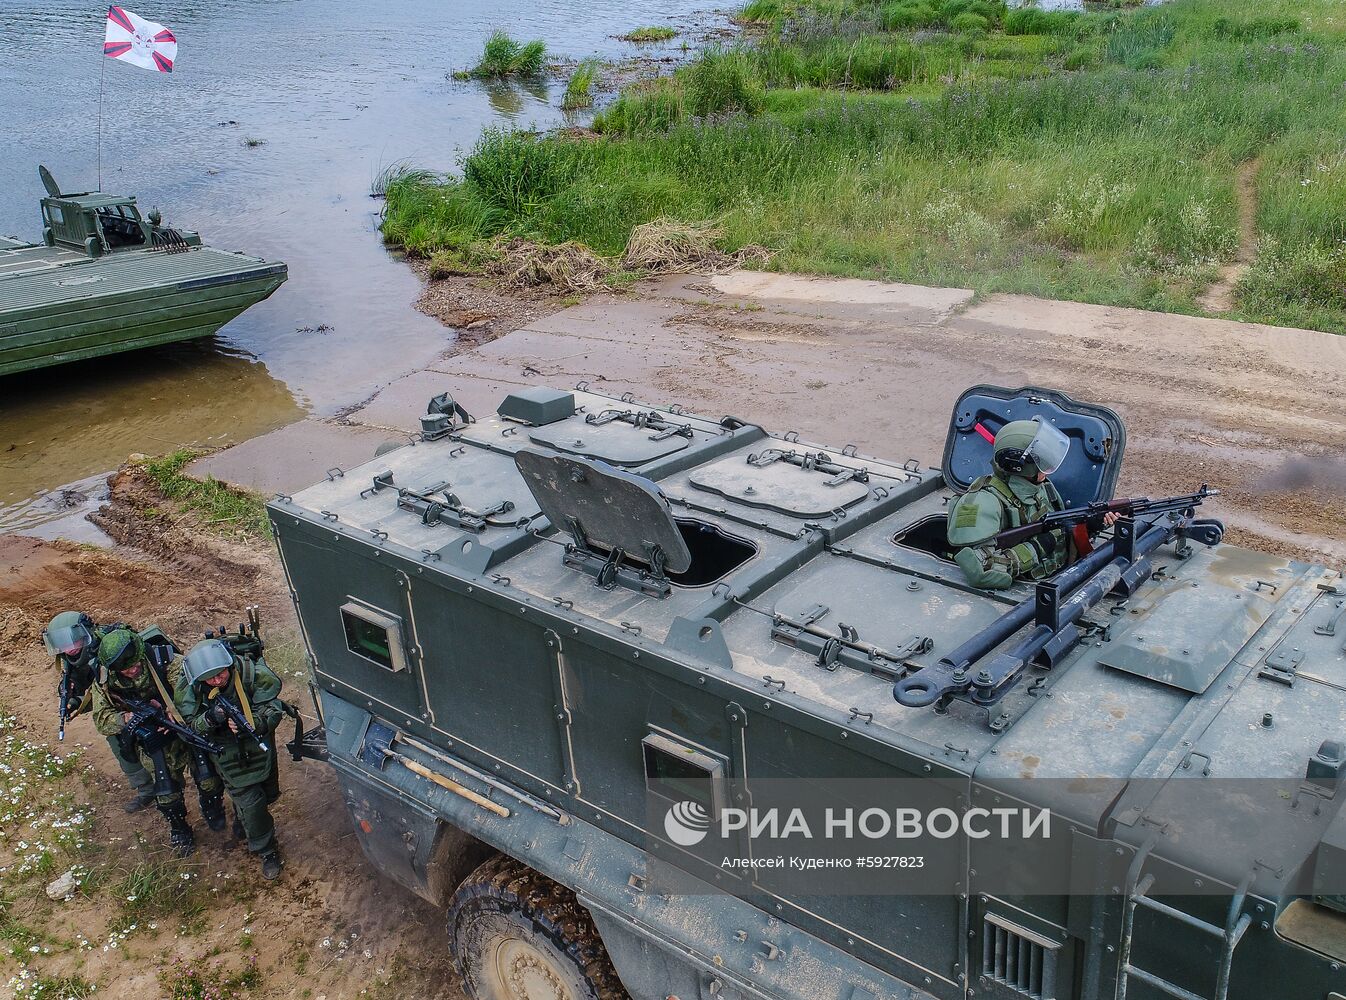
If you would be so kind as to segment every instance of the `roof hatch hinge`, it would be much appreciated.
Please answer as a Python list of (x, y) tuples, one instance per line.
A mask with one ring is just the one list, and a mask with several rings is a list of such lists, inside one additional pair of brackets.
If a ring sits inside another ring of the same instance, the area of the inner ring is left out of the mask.
[(1259, 672), (1259, 676), (1291, 687), (1295, 684), (1298, 668), (1304, 658), (1303, 652), (1297, 647), (1280, 649), (1268, 656)]
[(647, 549), (648, 569), (626, 564), (627, 554), (623, 549), (613, 549), (607, 553), (593, 548), (578, 519), (571, 517), (568, 527), (575, 541), (566, 545), (564, 563), (594, 578), (595, 585), (607, 591), (619, 587), (663, 599), (671, 593), (671, 584), (666, 575), (666, 558), (661, 547), (656, 544)]

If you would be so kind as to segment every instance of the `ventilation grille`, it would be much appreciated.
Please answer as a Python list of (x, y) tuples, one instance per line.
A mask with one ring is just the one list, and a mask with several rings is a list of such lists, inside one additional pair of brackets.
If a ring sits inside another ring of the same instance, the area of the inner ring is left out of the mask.
[(984, 975), (1029, 1000), (1055, 1000), (1056, 973), (1059, 944), (1014, 924), (995, 914), (986, 914), (984, 927), (983, 970)]

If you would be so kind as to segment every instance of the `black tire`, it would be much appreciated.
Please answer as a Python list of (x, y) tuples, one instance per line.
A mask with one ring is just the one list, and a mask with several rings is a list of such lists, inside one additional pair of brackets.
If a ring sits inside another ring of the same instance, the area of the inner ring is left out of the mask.
[(459, 887), (449, 904), (448, 929), (454, 956), (465, 994), (475, 1000), (629, 1000), (588, 911), (579, 904), (573, 892), (508, 856), (500, 855), (479, 866)]

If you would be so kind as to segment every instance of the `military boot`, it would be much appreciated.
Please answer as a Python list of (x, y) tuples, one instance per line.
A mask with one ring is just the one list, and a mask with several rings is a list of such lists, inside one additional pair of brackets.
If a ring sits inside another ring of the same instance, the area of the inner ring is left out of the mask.
[(283, 864), (277, 848), (273, 847), (261, 855), (261, 869), (263, 878), (268, 881), (275, 880), (281, 873)]
[(185, 806), (179, 801), (168, 805), (161, 804), (159, 808), (170, 824), (170, 845), (179, 857), (186, 857), (193, 853), (195, 848), (195, 840), (193, 830), (188, 822)]
[(198, 800), (203, 818), (210, 830), (217, 832), (223, 831), (227, 825), (222, 791), (218, 791), (212, 794), (204, 792), (199, 793)]
[(156, 800), (152, 795), (148, 797), (142, 797), (138, 795), (126, 801), (123, 806), (124, 812), (131, 814), (137, 813), (154, 805)]

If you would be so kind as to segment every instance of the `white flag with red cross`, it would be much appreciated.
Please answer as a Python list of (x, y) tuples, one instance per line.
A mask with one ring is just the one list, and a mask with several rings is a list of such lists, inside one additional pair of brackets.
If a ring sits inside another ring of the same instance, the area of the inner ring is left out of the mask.
[(114, 4), (108, 11), (103, 55), (150, 70), (167, 73), (172, 72), (177, 53), (177, 41), (174, 33), (162, 25), (147, 20)]

